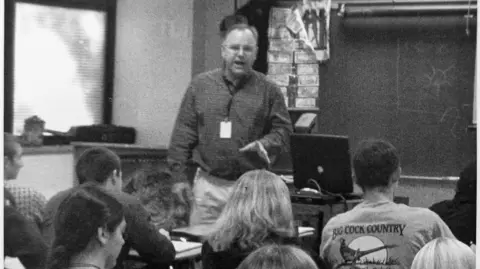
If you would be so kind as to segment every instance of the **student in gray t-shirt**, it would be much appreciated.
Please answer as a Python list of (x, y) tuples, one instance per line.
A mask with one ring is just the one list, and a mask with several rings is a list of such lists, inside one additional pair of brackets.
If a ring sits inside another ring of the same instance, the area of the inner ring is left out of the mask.
[(320, 249), (320, 255), (333, 269), (342, 268), (349, 268), (353, 265), (362, 268), (400, 268), (409, 269), (416, 254), (425, 244), (438, 237), (446, 237), (455, 238), (451, 231), (438, 215), (426, 208), (411, 207), (393, 202), (394, 191), (398, 185), (401, 172), (400, 163), (396, 150), (393, 145), (385, 141), (372, 139), (361, 142), (353, 160), (355, 177), (358, 184), (364, 192), (364, 201), (350, 211), (336, 216), (329, 220), (322, 233), (322, 241)]

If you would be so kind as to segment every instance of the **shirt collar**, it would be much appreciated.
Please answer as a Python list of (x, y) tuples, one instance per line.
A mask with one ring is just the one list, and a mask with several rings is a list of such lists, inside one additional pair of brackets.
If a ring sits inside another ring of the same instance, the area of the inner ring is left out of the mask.
[(222, 78), (229, 88), (231, 87), (229, 86), (233, 86), (234, 90), (239, 89), (248, 82), (253, 75), (253, 69), (240, 79), (235, 82), (230, 79), (227, 75), (227, 73), (225, 67), (222, 70)]

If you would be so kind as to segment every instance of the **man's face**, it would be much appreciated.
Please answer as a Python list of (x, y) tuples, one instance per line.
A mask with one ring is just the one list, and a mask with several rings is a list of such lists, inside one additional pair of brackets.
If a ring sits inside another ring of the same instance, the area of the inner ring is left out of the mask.
[(222, 57), (224, 61), (226, 70), (228, 75), (233, 79), (238, 79), (242, 77), (251, 71), (254, 62), (256, 58), (257, 50), (257, 46), (255, 38), (253, 34), (250, 30), (246, 29), (232, 30), (226, 37), (223, 43), (222, 50)]
[(23, 162), (22, 158), (23, 152), (22, 148), (19, 144), (15, 144), (15, 152), (14, 156), (10, 157), (6, 156), (4, 158), (4, 179), (16, 179), (20, 170), (23, 166)]

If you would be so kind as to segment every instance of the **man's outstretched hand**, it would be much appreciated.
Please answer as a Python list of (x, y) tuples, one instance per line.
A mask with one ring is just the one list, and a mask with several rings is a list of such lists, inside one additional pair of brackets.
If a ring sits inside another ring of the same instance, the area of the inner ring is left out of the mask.
[(248, 144), (239, 150), (241, 152), (251, 151), (252, 152), (257, 152), (257, 153), (262, 159), (266, 161), (269, 166), (271, 163), (269, 158), (268, 153), (262, 144), (258, 141), (255, 141)]

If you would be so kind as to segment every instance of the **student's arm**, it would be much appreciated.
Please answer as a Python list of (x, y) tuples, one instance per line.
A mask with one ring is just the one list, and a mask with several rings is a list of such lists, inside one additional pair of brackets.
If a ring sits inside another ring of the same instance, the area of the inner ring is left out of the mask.
[(205, 242), (204, 244), (203, 242), (201, 254), (202, 256), (202, 268), (205, 269), (216, 269), (216, 265), (212, 255), (214, 251), (208, 242)]
[(269, 114), (267, 119), (268, 121), (266, 124), (269, 128), (270, 131), (264, 137), (259, 140), (265, 148), (269, 154), (278, 154), (285, 150), (289, 145), (288, 141), (289, 137), (293, 130), (291, 119), (287, 108), (285, 102), (284, 98), (280, 90), (276, 85), (272, 90), (272, 96), (269, 102), (270, 102)]
[(150, 222), (148, 213), (140, 203), (136, 204), (133, 204), (126, 206), (126, 212), (125, 216), (127, 224), (127, 238), (132, 248), (136, 250), (141, 257), (146, 261), (153, 264), (165, 265), (169, 265), (174, 261), (176, 253), (173, 244), (168, 238), (161, 234), (156, 229)]
[(193, 85), (191, 83), (185, 94), (181, 103), (173, 131), (172, 132), (167, 161), (170, 169), (175, 172), (180, 172), (185, 169), (187, 160), (191, 158), (192, 152), (198, 142), (197, 123), (197, 115), (195, 110), (194, 89)]
[(450, 229), (447, 225), (436, 213), (432, 212), (432, 217), (434, 218), (434, 222), (433, 233), (432, 232), (433, 238), (430, 239), (434, 239), (440, 237), (445, 237), (449, 238), (456, 239), (456, 238), (453, 234)]
[(7, 205), (4, 209), (4, 247), (5, 255), (12, 257), (17, 257), (26, 269), (43, 269), (46, 261), (47, 251), (47, 247), (40, 233), (34, 223), (29, 221), (22, 215), (13, 208)]
[(32, 214), (35, 222), (36, 223), (40, 230), (42, 230), (42, 227), (44, 219), (44, 212), (46, 205), (47, 201), (44, 195), (37, 191), (33, 189), (32, 190), (32, 198), (31, 202), (33, 203), (32, 206), (32, 210), (33, 210)]

